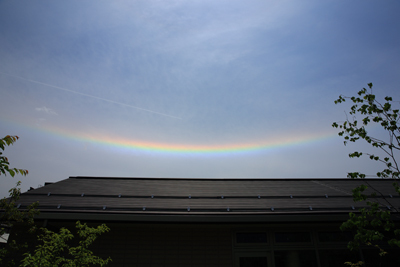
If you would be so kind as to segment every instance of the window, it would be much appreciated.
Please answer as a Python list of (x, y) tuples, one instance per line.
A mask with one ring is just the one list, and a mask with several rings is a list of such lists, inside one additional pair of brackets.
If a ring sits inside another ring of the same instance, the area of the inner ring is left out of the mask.
[(348, 249), (339, 250), (335, 249), (331, 249), (327, 250), (319, 250), (319, 255), (321, 266), (322, 267), (330, 267), (345, 266), (344, 263), (347, 262), (356, 262), (360, 261), (360, 259), (358, 251), (354, 252), (352, 252)]
[(266, 252), (259, 251), (247, 252), (242, 251), (240, 252), (235, 253), (235, 267), (268, 267), (272, 266), (271, 257), (270, 258), (270, 253)]
[(266, 267), (268, 266), (268, 262), (267, 257), (239, 257), (239, 266), (242, 267)]
[(289, 267), (293, 266), (300, 267), (317, 267), (318, 265), (316, 257), (316, 254), (314, 250), (293, 250), (285, 251), (287, 250), (283, 251), (276, 251), (274, 252), (275, 258), (275, 267)]
[(310, 243), (311, 241), (311, 237), (309, 232), (276, 232), (275, 235), (275, 239), (276, 243)]
[(263, 243), (267, 243), (267, 233), (263, 232), (248, 232), (244, 233), (237, 233), (236, 236), (236, 242), (239, 243), (245, 243), (243, 244), (250, 243), (258, 243), (256, 244)]
[(352, 240), (353, 238), (352, 233), (347, 231), (348, 232), (334, 231), (320, 231), (319, 233), (318, 231), (318, 236), (319, 242), (348, 242)]

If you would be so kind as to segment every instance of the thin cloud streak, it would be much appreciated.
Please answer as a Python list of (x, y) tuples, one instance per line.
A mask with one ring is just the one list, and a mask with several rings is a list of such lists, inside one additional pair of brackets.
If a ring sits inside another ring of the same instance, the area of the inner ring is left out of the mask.
[(56, 112), (51, 109), (44, 106), (40, 108), (35, 108), (36, 111), (43, 112), (48, 113), (46, 114), (58, 115)]
[(120, 105), (125, 106), (136, 109), (155, 114), (172, 118), (181, 120), (182, 118), (154, 111), (146, 109), (131, 105), (111, 100), (91, 95), (74, 91), (72, 90), (41, 82), (10, 74), (2, 72), (0, 72), (1, 74), (20, 79), (34, 83), (47, 86), (50, 87), (60, 90), (69, 92), (84, 96), (89, 97), (100, 100)]

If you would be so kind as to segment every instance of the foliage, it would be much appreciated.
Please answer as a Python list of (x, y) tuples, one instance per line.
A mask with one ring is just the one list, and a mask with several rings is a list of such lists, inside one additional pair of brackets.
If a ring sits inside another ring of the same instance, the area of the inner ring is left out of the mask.
[[(358, 92), (358, 96), (346, 97), (341, 95), (335, 102), (335, 104), (342, 103), (349, 99), (353, 102), (349, 113), (352, 117), (340, 123), (334, 122), (332, 126), (340, 129), (338, 135), (343, 137), (345, 146), (350, 142), (354, 142), (363, 140), (379, 151), (380, 155), (356, 151), (349, 154), (349, 158), (358, 158), (366, 155), (370, 160), (382, 163), (384, 167), (381, 171), (377, 172), (375, 176), (385, 179), (393, 179), (393, 185), (396, 192), (400, 194), (400, 188), (397, 181), (400, 177), (400, 173), (397, 159), (400, 149), (399, 109), (394, 108), (394, 102), (391, 97), (386, 96), (384, 104), (378, 101), (372, 91), (372, 83), (369, 83), (368, 89), (364, 88)], [(350, 213), (349, 219), (341, 225), (341, 230), (350, 229), (355, 230), (354, 240), (348, 243), (348, 248), (353, 249), (358, 248), (361, 244), (373, 246), (379, 249), (379, 255), (383, 257), (386, 253), (381, 247), (382, 243), (400, 247), (400, 229), (396, 229), (392, 217), (398, 213), (397, 209), (391, 205), (390, 201), (368, 183), (368, 179), (365, 179), (365, 184), (353, 189), (353, 199), (355, 202), (366, 201), (369, 208), (360, 209), (358, 213)], [(379, 138), (370, 136), (365, 127), (372, 124), (377, 125), (388, 135), (387, 141)], [(348, 177), (354, 179), (364, 179), (368, 175), (358, 172), (349, 172)], [(377, 195), (386, 203), (379, 203), (377, 200)], [(367, 188), (372, 189), (373, 193), (369, 194), (366, 193)], [(388, 208), (381, 208), (386, 205)]]
[[(15, 223), (22, 223), (28, 225), (29, 229), (29, 232), (34, 232), (36, 228), (34, 224), (34, 216), (40, 212), (37, 208), (38, 203), (34, 203), (28, 206), (26, 210), (19, 210), (16, 202), (19, 198), (21, 192), (19, 187), (20, 183), (19, 181), (15, 187), (10, 189), (9, 192), (9, 198), (4, 198), (0, 200), (0, 221), (1, 225), (0, 230), (0, 236), (7, 232), (7, 230), (12, 228)], [(15, 241), (17, 240), (12, 240), (7, 243), (7, 247), (1, 248), (0, 251), (0, 264), (2, 264), (5, 256), (11, 251), (16, 251), (27, 247), (27, 243), (19, 243)], [(11, 265), (16, 264), (12, 261), (7, 264)]]
[[(30, 230), (33, 231), (34, 229), (34, 215), (40, 212), (36, 209), (37, 203), (32, 204), (25, 210), (19, 210), (15, 202), (19, 199), (21, 192), (19, 186), (21, 182), (19, 180), (15, 187), (10, 189), (8, 198), (4, 198), (0, 200), (0, 236), (13, 226), (13, 223), (26, 223), (31, 226)], [(9, 146), (13, 144), (18, 140), (18, 136), (10, 136), (8, 135), (0, 140), (0, 175), (5, 175), (10, 174), (13, 178), (16, 174), (27, 175), (28, 171), (23, 169), (11, 168), (7, 157), (3, 156), (3, 152), (6, 146)], [(11, 250), (17, 250), (27, 246), (23, 243), (18, 243), (14, 240), (7, 243), (7, 248), (0, 249), (0, 265), (7, 253)]]
[(72, 233), (66, 228), (61, 228), (58, 234), (42, 227), (43, 234), (38, 237), (40, 243), (36, 248), (33, 254), (27, 253), (24, 254), (24, 258), (21, 266), (30, 266), (34, 267), (43, 266), (62, 266), (66, 267), (89, 266), (96, 265), (105, 266), (112, 258), (103, 259), (93, 254), (88, 248), (96, 239), (101, 234), (110, 230), (104, 223), (96, 228), (89, 227), (85, 224), (81, 224), (78, 220), (76, 223), (77, 232), (80, 239), (78, 246), (72, 247), (68, 244), (74, 237)]
[(0, 139), (0, 150), (1, 148), (0, 155), (0, 175), (4, 174), (5, 176), (8, 172), (13, 178), (16, 174), (20, 174), (25, 176), (28, 174), (28, 170), (19, 169), (15, 168), (10, 168), (9, 165), (10, 164), (7, 157), (1, 155), (3, 154), (1, 151), (5, 151), (5, 146), (9, 146), (14, 144), (19, 138), (18, 136), (12, 136), (8, 135), (5, 137)]
[(346, 265), (348, 265), (352, 267), (358, 267), (363, 265), (365, 264), (361, 261), (360, 261), (356, 263), (348, 262), (343, 263)]
[[(28, 174), (28, 170), (19, 169), (15, 168), (10, 168), (10, 162), (8, 162), (8, 158), (4, 156), (2, 156), (3, 154), (4, 153), (0, 151), (0, 175), (2, 174), (7, 175), (8, 172), (13, 178), (16, 174), (26, 175)], [(0, 149), (4, 152), (5, 146), (9, 146), (15, 143), (19, 138), (18, 136), (12, 136), (8, 135), (5, 137), (0, 139)]]
[[(78, 245), (74, 247), (70, 246), (68, 241), (73, 241), (73, 236), (68, 229), (62, 228), (58, 234), (45, 228), (41, 228), (42, 234), (38, 236), (38, 240), (41, 244), (37, 246), (33, 254), (25, 253), (20, 266), (68, 266), (68, 267), (96, 265), (105, 266), (111, 259), (109, 258), (104, 260), (94, 255), (88, 248), (96, 239), (101, 234), (109, 231), (109, 228), (104, 224), (94, 228), (90, 227), (85, 224), (81, 224), (78, 220), (76, 224), (77, 232), (80, 239)], [(0, 201), (0, 235), (2, 235), (16, 223), (20, 223), (28, 227), (30, 232), (34, 232), (36, 229), (34, 223), (34, 216), (40, 212), (36, 209), (39, 203), (34, 203), (23, 210), (20, 210), (16, 203), (20, 197), (21, 192), (19, 186), (21, 182), (19, 181), (15, 187), (9, 190), (9, 197), (5, 198)], [(13, 145), (19, 138), (18, 136), (10, 136), (8, 135), (0, 140), (0, 175), (9, 175), (13, 177), (17, 174), (27, 175), (28, 171), (23, 169), (11, 168), (7, 157), (3, 156), (1, 151), (7, 146)], [(29, 247), (26, 243), (18, 243), (13, 239), (7, 243), (5, 248), (0, 249), (0, 264), (2, 267), (5, 263), (3, 259), (10, 250), (18, 250)], [(15, 265), (14, 260), (10, 260), (6, 265)], [(65, 257), (65, 252), (67, 252), (68, 257)]]

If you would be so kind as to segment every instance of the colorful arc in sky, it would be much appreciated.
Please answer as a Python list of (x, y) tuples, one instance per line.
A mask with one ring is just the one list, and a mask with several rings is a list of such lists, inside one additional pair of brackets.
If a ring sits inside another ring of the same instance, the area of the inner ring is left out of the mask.
[(15, 125), (21, 126), (54, 136), (60, 137), (66, 140), (73, 140), (79, 142), (85, 142), (105, 146), (109, 148), (120, 149), (127, 151), (179, 155), (192, 155), (196, 156), (207, 155), (214, 155), (218, 156), (225, 155), (239, 155), (247, 153), (268, 151), (274, 149), (288, 147), (316, 142), (328, 139), (337, 135), (336, 133), (322, 134), (320, 135), (288, 136), (272, 138), (250, 142), (235, 143), (216, 145), (207, 145), (167, 143), (156, 142), (139, 140), (124, 138), (117, 135), (107, 135), (96, 133), (80, 132), (67, 129), (49, 126), (42, 127), (23, 124), (7, 121)]
[(272, 149), (293, 146), (318, 141), (327, 137), (315, 137), (311, 138), (295, 139), (278, 140), (241, 143), (218, 145), (193, 145), (173, 144), (152, 142), (132, 140), (119, 138), (114, 140), (107, 138), (97, 138), (89, 140), (93, 142), (128, 149), (150, 152), (173, 154), (198, 155), (224, 155), (228, 154), (233, 155), (237, 155), (246, 153), (267, 151)]
[(92, 143), (114, 148), (137, 152), (147, 152), (160, 154), (189, 155), (213, 155), (217, 156), (226, 155), (237, 155), (246, 153), (267, 151), (273, 149), (293, 146), (320, 141), (336, 135), (336, 134), (323, 135), (319, 136), (288, 137), (272, 138), (269, 140), (261, 140), (257, 142), (247, 142), (230, 144), (212, 145), (181, 144), (173, 143), (164, 143), (131, 139), (121, 137), (117, 135), (107, 135), (72, 132), (67, 132), (63, 130), (47, 128), (45, 131), (52, 134), (79, 141)]

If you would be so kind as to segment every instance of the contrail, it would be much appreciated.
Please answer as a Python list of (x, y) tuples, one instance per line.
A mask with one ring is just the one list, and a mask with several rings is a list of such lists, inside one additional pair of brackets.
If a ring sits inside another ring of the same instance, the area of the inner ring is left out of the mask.
[(34, 83), (54, 88), (60, 90), (66, 91), (72, 93), (96, 99), (120, 105), (125, 106), (144, 111), (160, 115), (177, 119), (182, 119), (182, 118), (162, 113), (134, 106), (127, 104), (122, 103), (99, 97), (83, 93), (82, 93), (68, 89), (37, 81), (25, 78), (18, 76), (0, 72), (1, 74), (20, 79)]

